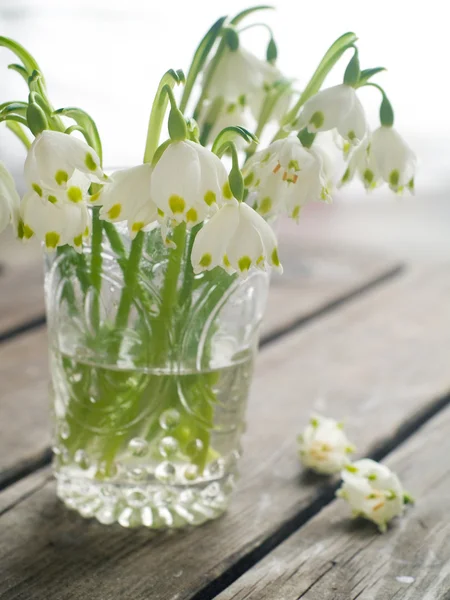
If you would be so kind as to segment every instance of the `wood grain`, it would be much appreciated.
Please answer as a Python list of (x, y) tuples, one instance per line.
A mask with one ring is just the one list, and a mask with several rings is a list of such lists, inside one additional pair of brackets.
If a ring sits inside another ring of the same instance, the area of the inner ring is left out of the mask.
[(46, 332), (42, 329), (19, 336), (12, 340), (0, 344), (0, 407), (1, 411), (0, 428), (0, 485), (9, 479), (15, 470), (26, 469), (28, 462), (40, 456), (49, 442), (47, 361)]
[(348, 431), (363, 456), (391, 441), (405, 425), (419, 419), (446, 395), (450, 387), (447, 350), (450, 344), (449, 268), (444, 267), (423, 272), (407, 274), (306, 327), (267, 346), (261, 353), (249, 408), (249, 431), (245, 440), (241, 482), (229, 512), (225, 517), (196, 530), (164, 534), (107, 528), (69, 514), (54, 497), (54, 484), (36, 481), (36, 492), (19, 499), (14, 485), (0, 494), (0, 505), (8, 505), (10, 494), (14, 495), (14, 505), (0, 517), (0, 578), (3, 582), (0, 598), (66, 599), (73, 598), (186, 600), (194, 597), (206, 600), (205, 587), (219, 580), (223, 584), (295, 529), (331, 495), (328, 480), (301, 477), (295, 449), (295, 436), (313, 408), (347, 420)]
[(416, 506), (408, 508), (403, 518), (395, 520), (386, 534), (380, 535), (373, 525), (361, 519), (354, 521), (349, 519), (349, 507), (342, 501), (335, 501), (221, 594), (216, 600), (398, 600), (448, 600), (450, 596), (450, 525), (449, 516), (450, 492), (450, 407), (431, 420), (384, 462), (399, 475), (404, 487), (414, 493), (417, 501)]
[(24, 245), (13, 239), (12, 233), (8, 230), (0, 235), (0, 340), (7, 334), (29, 323), (43, 318), (44, 312), (43, 279), (43, 264), (41, 250), (37, 244), (32, 243)]

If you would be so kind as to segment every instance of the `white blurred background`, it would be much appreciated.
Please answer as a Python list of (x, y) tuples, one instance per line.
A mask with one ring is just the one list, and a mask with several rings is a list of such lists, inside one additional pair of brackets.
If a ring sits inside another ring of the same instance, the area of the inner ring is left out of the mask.
[[(307, 208), (299, 228), (287, 224), (286, 234), (350, 245), (382, 248), (395, 255), (427, 259), (448, 258), (450, 253), (450, 127), (447, 58), (449, 48), (445, 4), (440, 0), (429, 0), (425, 3), (385, 0), (370, 3), (359, 0), (317, 0), (310, 2), (291, 0), (274, 0), (275, 11), (262, 12), (254, 19), (268, 21), (275, 32), (279, 52), (278, 67), (288, 76), (297, 78), (299, 90), (305, 84), (331, 42), (345, 31), (354, 30), (359, 37), (361, 68), (384, 66), (389, 70), (379, 75), (377, 81), (384, 86), (394, 107), (397, 127), (418, 155), (420, 167), (416, 180), (417, 196), (397, 198), (385, 189), (374, 192), (367, 197), (360, 184), (356, 183), (338, 193), (333, 207), (315, 205)], [(56, 107), (79, 106), (91, 113), (97, 123), (103, 140), (105, 165), (109, 167), (129, 166), (142, 160), (149, 109), (160, 77), (169, 68), (187, 68), (198, 41), (213, 22), (221, 15), (235, 13), (249, 6), (241, 0), (169, 0), (157, 2), (153, 0), (0, 0), (0, 33), (16, 39), (32, 52), (45, 73), (52, 101)], [(15, 58), (0, 47), (0, 101), (26, 99), (26, 87), (18, 75), (5, 69)], [(0, 158), (20, 177), (24, 154), (18, 143), (5, 129), (0, 128)], [(268, 35), (263, 29), (244, 33), (241, 42), (263, 58)], [(368, 88), (361, 91), (361, 98), (369, 113), (372, 126), (376, 127), (379, 98), (377, 90)], [(345, 58), (325, 85), (339, 84), (347, 62)]]

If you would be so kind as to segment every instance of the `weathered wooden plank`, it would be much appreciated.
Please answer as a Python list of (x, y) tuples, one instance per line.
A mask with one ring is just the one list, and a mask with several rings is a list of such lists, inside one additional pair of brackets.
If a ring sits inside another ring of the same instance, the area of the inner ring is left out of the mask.
[(0, 485), (14, 476), (14, 472), (26, 470), (29, 462), (34, 461), (41, 456), (49, 442), (47, 361), (46, 332), (43, 328), (15, 338), (0, 344), (0, 406), (1, 410), (0, 429)]
[[(49, 432), (47, 402), (47, 376), (45, 331), (31, 331), (21, 336), (4, 341), (0, 346), (0, 405), (5, 416), (0, 425), (0, 486), (28, 469), (35, 461), (40, 465), (47, 456), (45, 449), (49, 443)], [(344, 251), (340, 253), (312, 250), (293, 253), (291, 248), (291, 252), (287, 252), (286, 280), (276, 279), (272, 288), (263, 335), (266, 340), (283, 332), (314, 315), (384, 277), (396, 272), (397, 266), (386, 259), (364, 255), (354, 259)], [(42, 295), (40, 282), (21, 281), (18, 277), (15, 285), (7, 287), (4, 300), (0, 297), (0, 340), (2, 323), (1, 314), (5, 315), (10, 327), (14, 318), (24, 318), (23, 310), (16, 315), (14, 307), (20, 304), (22, 297), (31, 299), (38, 293)], [(34, 303), (25, 299), (21, 306), (28, 309), (27, 318), (38, 315), (42, 304), (41, 299)], [(7, 313), (2, 313), (2, 301), (7, 305)], [(18, 274), (24, 275), (25, 269), (19, 265)], [(32, 435), (24, 435), (29, 429), (33, 423)]]
[(405, 487), (413, 492), (417, 500), (416, 506), (409, 508), (401, 520), (396, 520), (386, 534), (380, 535), (372, 524), (360, 520), (350, 521), (349, 508), (341, 501), (335, 501), (223, 592), (217, 596), (217, 600), (347, 600), (448, 600), (450, 596), (450, 521), (448, 515), (450, 499), (450, 408), (447, 407), (424, 426), (403, 445), (392, 453), (385, 462), (391, 468), (398, 473)]
[(261, 353), (249, 409), (249, 432), (245, 440), (241, 483), (229, 513), (223, 518), (196, 530), (180, 532), (174, 535), (105, 528), (71, 514), (55, 499), (53, 483), (46, 483), (19, 502), (13, 485), (0, 496), (2, 505), (7, 505), (11, 493), (16, 504), (0, 517), (0, 578), (3, 583), (0, 598), (64, 599), (69, 598), (154, 598), (160, 600), (208, 599), (212, 588), (205, 595), (204, 588), (218, 579), (226, 582), (232, 568), (245, 569), (245, 565), (276, 542), (284, 539), (330, 492), (328, 484), (307, 480), (301, 486), (294, 437), (312, 408), (347, 419), (349, 433), (363, 455), (390, 441), (404, 425), (424, 417), (448, 391), (450, 385), (447, 352), (450, 342), (449, 268), (445, 266), (424, 272), (408, 274), (298, 331), (267, 346)]
[(23, 245), (14, 240), (11, 231), (6, 231), (0, 238), (0, 340), (6, 334), (31, 322), (41, 320), (44, 314), (43, 287), (43, 269), (41, 252), (38, 244)]

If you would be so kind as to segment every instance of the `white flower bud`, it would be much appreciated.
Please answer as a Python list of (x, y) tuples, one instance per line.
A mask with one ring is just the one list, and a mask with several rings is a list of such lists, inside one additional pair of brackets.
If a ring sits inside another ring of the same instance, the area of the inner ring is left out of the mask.
[(402, 514), (406, 503), (411, 501), (410, 497), (405, 493), (397, 476), (386, 466), (369, 459), (362, 459), (346, 466), (341, 474), (343, 482), (336, 495), (348, 502), (355, 517), (361, 516), (375, 523), (381, 532), (386, 531), (388, 523), (395, 517)]
[(339, 472), (349, 461), (349, 455), (355, 451), (355, 447), (349, 441), (343, 430), (342, 424), (332, 419), (319, 416), (313, 416), (309, 424), (298, 438), (298, 447), (300, 460), (304, 466), (321, 474), (333, 474)]

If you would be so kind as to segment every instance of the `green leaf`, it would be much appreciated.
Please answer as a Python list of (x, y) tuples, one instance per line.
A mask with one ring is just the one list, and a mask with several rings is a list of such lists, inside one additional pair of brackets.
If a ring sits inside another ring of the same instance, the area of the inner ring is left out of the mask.
[(19, 64), (14, 63), (9, 65), (8, 64), (8, 69), (12, 70), (20, 74), (28, 85), (28, 80), (29, 74), (25, 67)]
[(361, 71), (358, 83), (358, 88), (366, 84), (369, 79), (380, 72), (387, 70), (383, 67), (376, 67), (378, 68), (374, 68), (366, 69)]
[(357, 40), (357, 36), (352, 32), (348, 32), (339, 37), (330, 47), (325, 54), (316, 70), (301, 95), (298, 101), (292, 109), (287, 114), (283, 121), (283, 125), (293, 122), (296, 118), (299, 110), (308, 99), (319, 91), (326, 77), (347, 49), (353, 46)]
[(23, 129), (22, 125), (18, 122), (14, 121), (6, 121), (6, 127), (11, 130), (24, 145), (27, 150), (31, 147), (31, 142)]
[(4, 47), (8, 49), (16, 55), (22, 62), (29, 76), (34, 70), (41, 71), (38, 64), (30, 53), (22, 46), (18, 43), (11, 39), (6, 37), (0, 36), (0, 47)]
[(230, 142), (234, 142), (235, 139), (239, 137), (243, 138), (247, 143), (255, 142), (256, 143), (260, 143), (257, 137), (245, 128), (238, 126), (230, 126), (223, 129), (217, 136), (213, 144), (212, 148), (212, 152), (217, 154), (223, 146)]
[(152, 106), (148, 127), (146, 145), (144, 155), (144, 163), (151, 163), (155, 152), (158, 147), (163, 122), (163, 118), (169, 101), (169, 97), (167, 93), (166, 86), (172, 88), (183, 80), (180, 77), (180, 72), (169, 69), (163, 76), (160, 81)]
[(196, 49), (192, 62), (189, 68), (185, 86), (180, 104), (180, 109), (183, 113), (186, 109), (189, 98), (198, 75), (202, 70), (213, 47), (222, 28), (222, 26), (226, 19), (226, 15), (217, 20), (207, 32)]
[(3, 115), (11, 113), (15, 113), (26, 117), (26, 112), (28, 105), (27, 103), (19, 101), (11, 101), (0, 104), (0, 113)]
[(80, 128), (86, 132), (86, 139), (89, 145), (95, 150), (101, 161), (102, 161), (102, 146), (100, 136), (95, 122), (89, 114), (79, 108), (73, 107), (69, 107), (67, 108), (62, 108), (55, 111), (55, 114), (71, 118), (75, 121)]
[(258, 11), (265, 10), (273, 10), (274, 8), (273, 6), (267, 5), (257, 5), (259, 6), (252, 7), (244, 10), (239, 13), (231, 20), (231, 24), (233, 25), (237, 25), (238, 24), (244, 19), (251, 14)]

